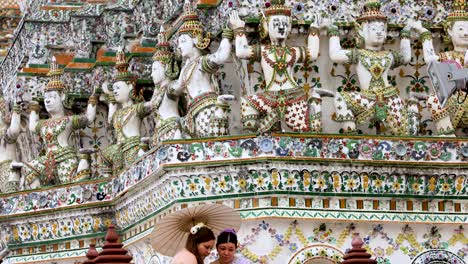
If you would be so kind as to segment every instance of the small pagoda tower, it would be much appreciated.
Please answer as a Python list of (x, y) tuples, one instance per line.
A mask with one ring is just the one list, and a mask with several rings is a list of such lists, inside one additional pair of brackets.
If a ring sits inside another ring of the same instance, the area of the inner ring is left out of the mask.
[[(93, 262), (87, 262), (90, 263), (113, 264), (130, 263), (133, 258), (126, 254), (129, 252), (125, 249), (123, 249), (123, 244), (118, 242), (119, 238), (116, 232), (114, 225), (110, 225), (107, 233), (105, 238), (106, 242), (103, 247), (103, 249), (95, 259), (89, 260)], [(89, 250), (87, 256), (88, 258)], [(91, 244), (90, 249), (91, 251)]]
[(355, 235), (351, 243), (352, 247), (352, 249), (343, 257), (344, 261), (340, 263), (345, 264), (377, 264), (377, 261), (372, 259), (370, 254), (366, 252), (366, 249), (362, 248), (362, 247), (364, 243), (357, 232)]

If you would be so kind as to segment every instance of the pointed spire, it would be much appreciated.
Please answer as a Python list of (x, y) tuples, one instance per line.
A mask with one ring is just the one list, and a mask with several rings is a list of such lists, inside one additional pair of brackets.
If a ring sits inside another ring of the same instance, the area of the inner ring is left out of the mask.
[(372, 259), (370, 254), (365, 251), (367, 250), (361, 247), (365, 244), (364, 243), (358, 233), (354, 233), (354, 236), (351, 243), (352, 247), (352, 249), (343, 257), (344, 261), (340, 263), (343, 264), (377, 264), (377, 261)]
[(54, 55), (50, 64), (50, 68), (48, 74), (46, 75), (51, 78), (48, 83), (45, 89), (46, 93), (48, 91), (63, 91), (65, 88), (65, 86), (61, 80), (61, 78), (62, 72), (56, 59)]
[(161, 24), (161, 28), (159, 33), (157, 37), (158, 42), (156, 46), (156, 50), (153, 56), (153, 60), (155, 61), (159, 61), (164, 64), (166, 64), (170, 63), (172, 54), (170, 50), (170, 45), (168, 41), (167, 40), (166, 33), (164, 28)]
[(111, 264), (130, 263), (133, 258), (127, 254), (129, 252), (125, 249), (123, 249), (123, 244), (118, 242), (119, 238), (113, 224), (108, 227), (108, 231), (105, 238), (106, 242), (103, 247), (103, 250), (100, 252), (98, 258), (94, 259), (94, 263), (107, 264)]
[(184, 11), (182, 16), (183, 18), (183, 23), (179, 29), (180, 34), (189, 34), (193, 37), (196, 37), (204, 32), (203, 27), (199, 20), (198, 14), (194, 11), (191, 3), (190, 0), (185, 0), (183, 9)]
[(82, 263), (85, 264), (92, 264), (96, 262), (93, 260), (99, 256), (99, 254), (95, 247), (95, 244), (90, 244), (89, 249), (86, 255), (86, 256), (88, 259)]
[(130, 72), (128, 70), (129, 65), (126, 59), (125, 53), (123, 47), (120, 47), (116, 54), (116, 62), (115, 66), (117, 70), (117, 74), (114, 78), (114, 82), (121, 81), (135, 81), (137, 77)]

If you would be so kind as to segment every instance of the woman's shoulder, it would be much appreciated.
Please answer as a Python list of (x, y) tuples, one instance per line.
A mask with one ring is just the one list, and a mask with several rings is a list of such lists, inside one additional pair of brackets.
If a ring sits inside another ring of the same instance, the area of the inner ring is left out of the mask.
[(197, 262), (196, 258), (192, 253), (185, 249), (183, 249), (176, 254), (172, 260), (171, 264), (197, 264)]

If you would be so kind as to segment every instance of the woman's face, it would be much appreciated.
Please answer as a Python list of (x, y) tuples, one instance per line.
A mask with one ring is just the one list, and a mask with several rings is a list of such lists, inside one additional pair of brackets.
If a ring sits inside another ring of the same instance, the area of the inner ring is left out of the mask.
[(208, 256), (213, 248), (215, 244), (215, 240), (211, 240), (209, 241), (200, 243), (197, 247), (198, 251), (199, 254), (204, 258)]
[(227, 243), (223, 243), (218, 245), (217, 250), (220, 262), (221, 263), (225, 264), (230, 263), (233, 261), (235, 252), (236, 252), (236, 245), (233, 243), (229, 242)]

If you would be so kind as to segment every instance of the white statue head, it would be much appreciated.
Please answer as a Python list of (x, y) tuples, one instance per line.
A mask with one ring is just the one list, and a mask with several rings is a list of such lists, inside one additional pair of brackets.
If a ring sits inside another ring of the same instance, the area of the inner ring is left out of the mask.
[(387, 37), (387, 24), (385, 21), (381, 20), (370, 20), (363, 23), (359, 32), (360, 36), (364, 39), (364, 41), (366, 48), (369, 47), (374, 47), (381, 48), (385, 42)]
[(134, 74), (128, 71), (129, 63), (127, 62), (123, 48), (119, 48), (119, 49), (116, 55), (116, 66), (117, 72), (113, 79), (113, 88), (112, 92), (117, 103), (121, 103), (121, 104), (130, 102), (132, 100), (140, 101), (142, 99), (143, 93), (142, 95), (143, 90), (141, 88), (138, 94), (134, 89), (136, 84), (137, 78)]
[(268, 17), (267, 20), (268, 33), (271, 41), (275, 42), (287, 39), (288, 36), (291, 31), (292, 25), (292, 20), (290, 16), (288, 16), (280, 14), (281, 15), (273, 15)]
[(203, 26), (199, 19), (198, 15), (193, 8), (190, 0), (185, 0), (183, 9), (184, 9), (182, 16), (183, 23), (178, 30), (179, 34), (178, 43), (178, 48), (182, 56), (182, 57), (186, 58), (194, 55), (198, 55), (199, 51), (205, 49), (209, 46), (210, 42), (210, 34), (209, 32), (205, 34)]
[(196, 48), (197, 40), (197, 39), (188, 34), (181, 34), (178, 38), (178, 40), (177, 47), (180, 53), (183, 58), (187, 58), (191, 56), (193, 54), (199, 52), (197, 46)]
[(48, 75), (50, 79), (45, 88), (44, 93), (44, 101), (45, 107), (48, 113), (52, 115), (57, 114), (63, 114), (64, 110), (64, 103), (67, 97), (65, 93), (65, 86), (61, 79), (62, 72), (55, 57), (53, 57), (51, 61), (50, 69)]
[[(156, 46), (156, 50), (153, 56), (152, 72), (151, 75), (153, 82), (156, 86), (160, 84), (168, 78), (174, 78), (178, 73), (178, 69), (174, 69), (176, 71), (170, 71), (172, 64), (174, 67), (174, 60), (170, 44), (167, 40), (165, 29), (162, 25), (160, 31), (157, 37), (158, 41)], [(181, 50), (183, 50), (185, 55), (186, 55), (194, 49), (193, 45), (190, 45), (190, 39), (193, 41), (193, 39), (184, 37), (181, 44)], [(190, 37), (190, 35), (182, 34), (182, 36), (186, 36)], [(188, 43), (183, 43), (184, 39), (188, 41)]]
[[(386, 40), (387, 36), (387, 18), (386, 14), (381, 11), (381, 5), (380, 1), (376, 0), (368, 0), (364, 3), (361, 15), (356, 19), (357, 23), (356, 24), (359, 36), (364, 42), (366, 49), (381, 49)], [(358, 42), (357, 45), (361, 45)]]
[(468, 21), (456, 21), (452, 23), (451, 22), (447, 32), (450, 37), (455, 48), (460, 47), (468, 48)]
[(165, 65), (159, 61), (154, 61), (152, 65), (152, 71), (151, 76), (154, 84), (158, 84), (162, 82), (162, 81), (166, 79), (166, 77), (165, 73), (167, 69), (167, 65)]
[(272, 0), (269, 7), (264, 10), (265, 17), (263, 20), (261, 25), (264, 32), (261, 32), (261, 37), (269, 36), (272, 43), (277, 44), (287, 39), (291, 30), (292, 26), (291, 9), (285, 5), (285, 0)]
[(124, 81), (118, 81), (113, 84), (113, 94), (117, 103), (125, 103), (131, 100), (131, 94), (133, 90), (133, 83)]
[(62, 92), (55, 90), (49, 90), (51, 91), (46, 91), (44, 94), (44, 104), (46, 109), (49, 114), (53, 114), (62, 113), (64, 112), (64, 107), (63, 103), (65, 99), (66, 95)]

